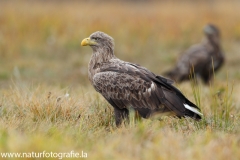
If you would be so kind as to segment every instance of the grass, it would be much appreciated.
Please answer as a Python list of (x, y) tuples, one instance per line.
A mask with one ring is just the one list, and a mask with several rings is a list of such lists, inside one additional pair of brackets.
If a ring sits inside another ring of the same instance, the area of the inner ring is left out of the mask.
[[(239, 1), (199, 2), (144, 2), (140, 3), (118, 2), (101, 3), (80, 1), (63, 2), (17, 1), (0, 1), (0, 129), (0, 152), (69, 152), (73, 150), (80, 153), (83, 151), (88, 153), (88, 159), (239, 159), (240, 138), (239, 134), (240, 130), (239, 69), (240, 16), (238, 12)], [(90, 85), (87, 79), (87, 65), (91, 54), (91, 49), (78, 46), (81, 40), (97, 30), (107, 32), (116, 40), (115, 52), (118, 57), (124, 60), (138, 63), (159, 74), (172, 67), (179, 54), (192, 44), (200, 41), (202, 37), (202, 29), (205, 24), (210, 22), (218, 25), (222, 32), (222, 44), (225, 51), (227, 60), (224, 67), (215, 75), (213, 84), (208, 87), (200, 83), (197, 87), (189, 82), (176, 85), (190, 100), (199, 105), (204, 115), (203, 120), (199, 122), (188, 119), (177, 119), (170, 117), (165, 117), (162, 121), (152, 120), (135, 120), (132, 115), (129, 125), (116, 128), (112, 108)]]

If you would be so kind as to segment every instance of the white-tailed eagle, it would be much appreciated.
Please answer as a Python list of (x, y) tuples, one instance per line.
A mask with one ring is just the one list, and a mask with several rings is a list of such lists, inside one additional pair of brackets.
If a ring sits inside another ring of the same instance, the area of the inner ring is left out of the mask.
[(204, 30), (205, 37), (201, 43), (200, 44), (196, 44), (192, 46), (187, 50), (182, 55), (177, 62), (176, 66), (172, 70), (165, 73), (163, 74), (166, 76), (176, 81), (177, 82), (181, 82), (187, 80), (189, 80), (194, 77), (193, 72), (197, 78), (201, 78), (205, 84), (209, 84), (211, 80), (213, 73), (219, 70), (223, 64), (224, 62), (224, 54), (221, 48), (220, 41), (220, 33), (219, 29), (215, 26), (211, 24), (209, 24), (204, 27), (203, 32)]
[(92, 34), (91, 34), (89, 38), (85, 38), (81, 43), (82, 46), (90, 46), (93, 51), (91, 59), (88, 68), (88, 75), (91, 83), (97, 92), (101, 93), (104, 98), (113, 106), (115, 115), (116, 125), (119, 126), (126, 117), (127, 120), (129, 113), (129, 109), (131, 108), (138, 112), (139, 115), (144, 118), (148, 118), (160, 114), (172, 114), (178, 117), (190, 117), (199, 120), (202, 114), (197, 106), (186, 98), (177, 88), (172, 85), (172, 81), (161, 76), (156, 75), (147, 69), (139, 65), (123, 61), (117, 58), (114, 54), (114, 42), (113, 38), (102, 32), (98, 31)]

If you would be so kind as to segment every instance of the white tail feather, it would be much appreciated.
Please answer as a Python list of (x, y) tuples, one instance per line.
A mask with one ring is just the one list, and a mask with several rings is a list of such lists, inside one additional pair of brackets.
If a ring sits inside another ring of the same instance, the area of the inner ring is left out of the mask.
[(187, 104), (183, 104), (185, 108), (197, 114), (202, 116), (203, 114), (202, 113), (198, 111), (199, 110), (195, 108), (190, 106)]

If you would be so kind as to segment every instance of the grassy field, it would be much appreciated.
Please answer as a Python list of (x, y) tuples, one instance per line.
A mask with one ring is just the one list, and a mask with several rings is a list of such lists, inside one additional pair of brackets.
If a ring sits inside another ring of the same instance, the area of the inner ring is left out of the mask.
[[(196, 159), (210, 160), (215, 159), (222, 160), (229, 159), (236, 160), (240, 159), (240, 101), (239, 97), (240, 81), (240, 17), (239, 10), (240, 2), (236, 1), (200, 2), (151, 2), (131, 3), (74, 1), (66, 2), (0, 1), (0, 153), (11, 152), (50, 152), (63, 153), (72, 151), (82, 153), (82, 151), (87, 153), (87, 159), (172, 159), (176, 160), (181, 159), (189, 160)], [(199, 105), (204, 115), (203, 120), (197, 123), (190, 119), (177, 119), (170, 117), (165, 117), (162, 121), (152, 120), (146, 120), (136, 121), (132, 115), (130, 124), (117, 129), (114, 123), (112, 107), (90, 86), (87, 77), (87, 66), (92, 52), (90, 48), (80, 46), (81, 40), (97, 30), (106, 32), (115, 39), (115, 54), (121, 59), (140, 64), (159, 74), (171, 68), (181, 53), (192, 44), (200, 42), (203, 36), (202, 29), (207, 22), (217, 24), (222, 32), (222, 45), (226, 54), (226, 64), (215, 76), (214, 84), (208, 87), (201, 84), (194, 86), (189, 82), (176, 85), (189, 99)]]

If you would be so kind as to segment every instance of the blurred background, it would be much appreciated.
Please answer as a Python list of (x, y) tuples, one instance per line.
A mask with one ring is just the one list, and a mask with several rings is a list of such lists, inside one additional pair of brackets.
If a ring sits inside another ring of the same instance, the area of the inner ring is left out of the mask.
[(222, 46), (225, 52), (226, 58), (226, 62), (224, 66), (216, 76), (217, 81), (225, 81), (229, 78), (237, 82), (240, 81), (240, 16), (239, 11), (240, 5), (240, 1), (231, 1), (227, 0), (217, 1), (150, 1), (146, 0), (138, 1), (124, 1), (120, 0), (106, 1), (90, 1), (86, 0), (78, 1), (27, 1), (0, 1), (0, 87), (4, 88), (8, 87), (13, 83), (20, 81), (27, 84), (42, 84), (64, 86), (90, 85), (87, 78), (87, 68), (90, 58), (92, 50), (88, 47), (84, 47), (80, 46), (81, 40), (96, 31), (104, 31), (115, 39), (115, 53), (118, 58), (140, 64), (148, 68), (157, 74), (160, 74), (172, 67), (177, 59), (183, 51), (193, 44), (201, 42), (203, 35), (203, 27), (208, 23), (212, 23), (218, 26), (222, 34)]

